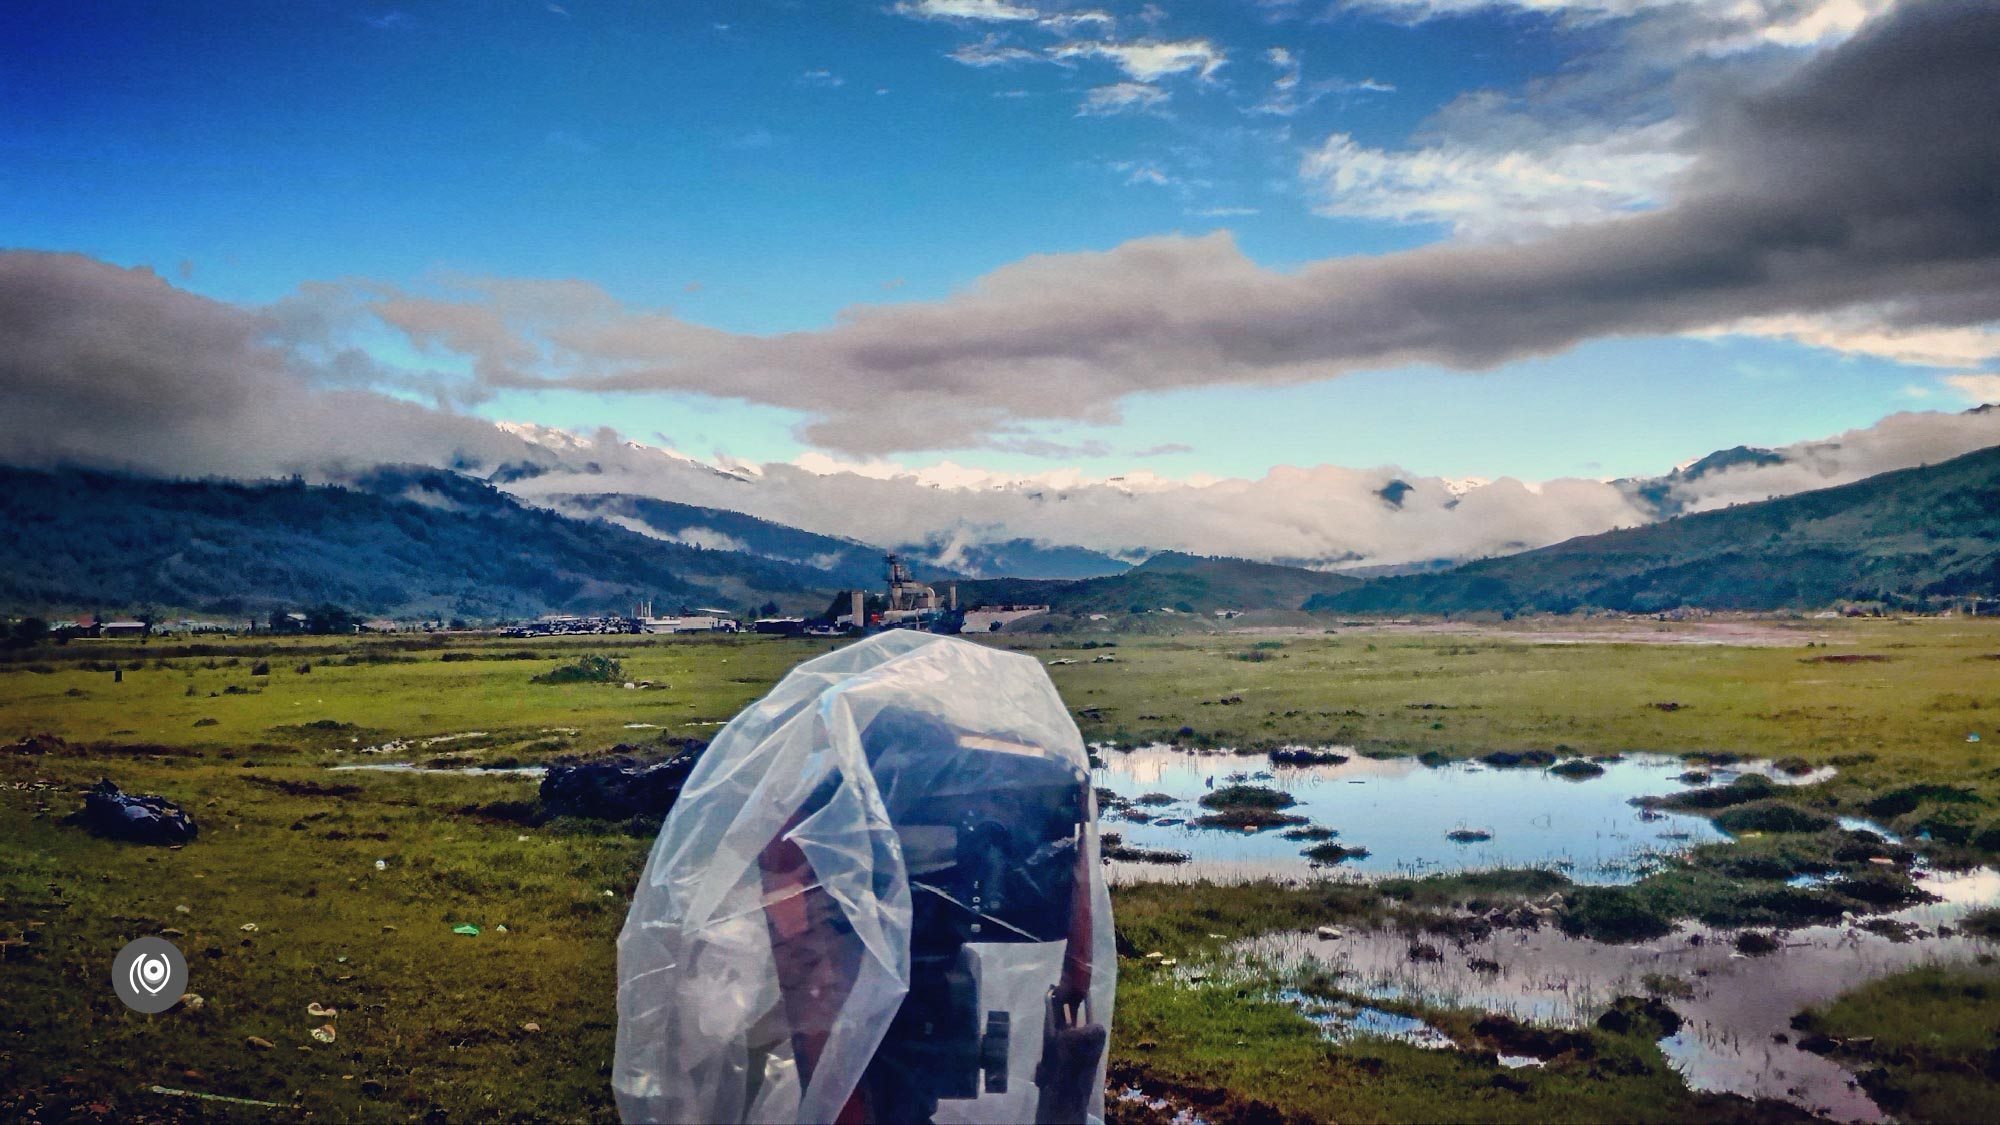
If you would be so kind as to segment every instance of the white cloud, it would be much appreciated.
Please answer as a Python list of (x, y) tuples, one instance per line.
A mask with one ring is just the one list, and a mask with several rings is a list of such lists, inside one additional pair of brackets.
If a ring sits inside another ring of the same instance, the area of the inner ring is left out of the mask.
[[(198, 306), (235, 332), (279, 349), (274, 361), (308, 370), (312, 381), (460, 404), (524, 389), (595, 395), (704, 396), (790, 413), (802, 442), (856, 454), (968, 447), (1042, 435), (1044, 422), (1112, 425), (1133, 396), (1197, 387), (1288, 386), (1423, 363), (1473, 372), (1597, 339), (1694, 333), (1756, 317), (1818, 315), (1893, 300), (1897, 330), (2000, 323), (2000, 249), (1991, 238), (1990, 186), (2000, 179), (2000, 156), (1969, 113), (1940, 120), (1933, 107), (2000, 105), (2000, 9), (1925, 5), (1848, 43), (1776, 86), (1719, 107), (1716, 127), (1690, 146), (1702, 162), (1669, 206), (1507, 244), (1449, 244), (1267, 268), (1243, 253), (1226, 233), (1141, 239), (1101, 251), (1040, 254), (998, 268), (941, 298), (851, 307), (829, 326), (760, 336), (705, 327), (581, 282), (431, 277), (417, 292), (371, 281), (313, 286), (276, 311), (224, 306), (79, 256), (0, 252), (0, 391), (10, 369), (117, 374), (178, 347), (157, 331), (121, 328), (103, 293), (124, 292), (135, 305)], [(421, 358), (393, 366), (356, 347), (401, 336)], [(118, 327), (113, 358), (75, 353), (65, 332), (85, 340)], [(54, 424), (39, 414), (19, 432), (30, 441)], [(1138, 98), (1165, 96), (1155, 86), (1128, 82)]]
[(1038, 20), (1039, 26), (1054, 32), (1069, 33), (1080, 27), (1093, 26), (1107, 33), (1116, 26), (1116, 18), (1111, 14), (1101, 10), (1085, 10), (1076, 12), (1047, 14)]
[(1100, 41), (1078, 41), (1062, 44), (1050, 50), (1051, 57), (1062, 60), (1093, 58), (1110, 61), (1131, 78), (1140, 82), (1155, 82), (1162, 78), (1191, 72), (1207, 81), (1227, 62), (1226, 53), (1205, 39), (1176, 41), (1146, 40), (1120, 43)]
[(1828, 45), (1848, 38), (1867, 21), (1892, 9), (1898, 0), (1360, 0), (1366, 6), (1423, 19), (1488, 10), (1512, 9), (1554, 16), (1583, 23), (1615, 19), (1639, 22), (1641, 36), (1661, 53), (1722, 55), (1771, 46), (1799, 48)]
[(1123, 82), (1091, 89), (1078, 109), (1078, 116), (1106, 116), (1119, 114), (1157, 111), (1169, 101), (1169, 95), (1159, 88), (1142, 83)]
[[(571, 492), (620, 491), (736, 510), (808, 529), (883, 544), (961, 535), (972, 543), (1019, 538), (1076, 545), (1121, 555), (1163, 549), (1307, 562), (1323, 566), (1384, 564), (1502, 554), (1651, 520), (1625, 489), (1612, 482), (1575, 478), (1540, 481), (1422, 476), (1396, 468), (1278, 467), (1259, 478), (1167, 477), (1143, 470), (1099, 478), (1068, 467), (1030, 474), (1000, 472), (949, 462), (917, 470), (883, 459), (843, 459), (815, 453), (761, 467), (750, 482), (636, 446), (598, 438), (563, 449), (565, 465), (595, 464), (596, 473), (566, 468), (509, 486), (527, 498)], [(1885, 471), (1935, 462), (2000, 443), (2000, 411), (1982, 414), (1904, 413), (1862, 429), (1782, 448), (1783, 463), (1713, 472), (1679, 486), (1677, 500), (1693, 511), (1843, 484)], [(1396, 506), (1381, 495), (1392, 480), (1408, 485)], [(1150, 457), (1185, 451), (1168, 444), (1133, 454)]]
[(1783, 338), (1848, 354), (1868, 355), (1906, 364), (1935, 367), (1969, 367), (2000, 360), (2000, 328), (1991, 325), (1899, 327), (1896, 322), (1903, 313), (1892, 304), (1857, 307), (1833, 313), (1749, 318), (1720, 326), (1702, 335), (1751, 335)]
[(1942, 381), (1966, 399), (1976, 404), (2000, 403), (2000, 373), (1969, 372), (1945, 377)]
[(1662, 205), (1673, 179), (1688, 167), (1693, 158), (1677, 149), (1683, 133), (1679, 123), (1663, 122), (1588, 136), (1540, 137), (1527, 146), (1487, 147), (1471, 141), (1446, 141), (1419, 148), (1393, 151), (1362, 146), (1347, 134), (1335, 133), (1302, 161), (1301, 175), (1319, 192), (1321, 214), (1396, 221), (1450, 224), (1458, 235), (1489, 237), (1609, 218)]
[(1266, 51), (1266, 61), (1280, 72), (1271, 85), (1279, 91), (1292, 89), (1300, 83), (1302, 72), (1302, 63), (1289, 49), (1278, 47)]
[(1192, 211), (1191, 214), (1197, 217), (1214, 218), (1239, 217), (1260, 214), (1260, 209), (1252, 207), (1230, 206), (1215, 206)]
[(1247, 113), (1280, 117), (1292, 117), (1327, 97), (1371, 93), (1394, 93), (1396, 86), (1370, 77), (1358, 80), (1333, 79), (1316, 81), (1302, 85), (1295, 81), (1287, 83), (1281, 79), (1263, 99), (1246, 109)]
[(798, 83), (803, 86), (823, 88), (837, 88), (844, 85), (844, 78), (826, 68), (808, 69), (799, 76)]
[(1109, 169), (1125, 174), (1124, 182), (1126, 186), (1146, 185), (1160, 187), (1184, 186), (1184, 181), (1167, 173), (1155, 164), (1139, 161), (1113, 161), (1108, 164)]
[(1781, 463), (1763, 466), (1748, 465), (1703, 476), (1681, 491), (1690, 511), (1710, 510), (1849, 483), (1884, 472), (1939, 462), (2000, 443), (2000, 410), (1981, 413), (1906, 412), (1891, 415), (1870, 426), (1776, 449), (1784, 458)]
[(1041, 61), (1043, 57), (1035, 51), (1006, 43), (999, 34), (988, 34), (978, 42), (962, 44), (947, 54), (948, 58), (967, 66), (982, 68)]
[[(300, 348), (312, 307), (247, 309), (180, 291), (149, 271), (120, 269), (76, 256), (0, 253), (0, 322), (9, 346), (0, 350), (0, 463), (128, 468), (159, 474), (259, 477), (297, 472), (322, 480), (387, 462), (459, 467), (484, 475), (505, 464), (538, 469), (507, 487), (526, 497), (623, 492), (740, 511), (812, 530), (886, 544), (919, 541), (963, 529), (989, 539), (1029, 538), (1120, 553), (1161, 548), (1278, 559), (1385, 563), (1516, 550), (1650, 519), (1623, 488), (1593, 480), (1471, 482), (1411, 474), (1394, 467), (1279, 467), (1256, 479), (1173, 478), (1143, 471), (1097, 478), (1070, 467), (1025, 475), (951, 463), (913, 470), (883, 458), (840, 459), (815, 452), (790, 465), (698, 460), (605, 431), (581, 434), (532, 425), (503, 425), (344, 384), (324, 369), (340, 355)], [(1829, 486), (2000, 444), (2000, 410), (1979, 413), (1898, 413), (1872, 426), (1782, 449), (1783, 463), (1726, 470), (1679, 483), (1677, 501), (1695, 510)], [(606, 299), (575, 283), (509, 283), (492, 296), (499, 310), (591, 310)], [(396, 314), (432, 336), (501, 345), (498, 326), (453, 306), (411, 304)], [(1064, 447), (1005, 432), (1032, 455), (1102, 456), (1101, 446)], [(1957, 393), (1986, 398), (1999, 375), (1971, 373), (1946, 379)], [(1059, 381), (1015, 378), (1026, 394), (1063, 394)], [(1394, 505), (1380, 495), (1392, 480), (1411, 486)], [(1171, 257), (1114, 267), (1176, 268)], [(600, 325), (607, 348), (618, 344), (617, 325)], [(1047, 293), (1045, 275), (1014, 280)], [(580, 327), (556, 334), (580, 340)]]
[(906, 0), (895, 5), (894, 12), (917, 19), (989, 22), (1015, 22), (1036, 20), (1040, 15), (1035, 9), (1001, 0)]

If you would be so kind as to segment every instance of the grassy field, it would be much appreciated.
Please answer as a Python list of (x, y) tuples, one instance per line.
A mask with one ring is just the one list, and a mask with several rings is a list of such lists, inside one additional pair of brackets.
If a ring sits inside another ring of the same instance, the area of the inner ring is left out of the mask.
[[(609, 1118), (615, 937), (651, 836), (582, 821), (518, 824), (505, 805), (533, 798), (533, 783), (516, 779), (328, 771), (329, 765), (390, 760), (497, 766), (677, 738), (701, 738), (826, 642), (748, 638), (226, 640), (200, 645), (82, 642), (18, 653), (0, 667), (0, 743), (44, 733), (67, 743), (38, 753), (0, 750), (0, 926), (7, 986), (0, 994), (0, 1116), (265, 1117), (273, 1110), (152, 1093), (154, 1086), (265, 1101), (320, 1119)], [(1252, 747), (1286, 742), (1351, 743), (1369, 752), (1463, 756), (1505, 750), (1721, 752), (1841, 763), (1841, 776), (1800, 799), (1843, 813), (1892, 797), (1895, 823), (1933, 827), (1940, 850), (1985, 855), (1996, 822), (2000, 625), (1964, 620), (1758, 623), (1751, 644), (1700, 645), (1701, 627), (1643, 623), (1622, 644), (1577, 643), (1576, 626), (1521, 624), (1464, 634), (1389, 627), (1316, 634), (1127, 638), (1094, 650), (1078, 637), (1008, 639), (1045, 660), (1078, 660), (1049, 669), (1089, 738)], [(1234, 1005), (1199, 1004), (1146, 966), (1145, 951), (1186, 958), (1238, 934), (1420, 908), (1442, 884), (1399, 889), (1151, 887), (1120, 889), (1116, 906), (1126, 963), (1112, 1047), (1117, 1073), (1221, 1117), (1571, 1119), (1778, 1115), (1783, 1109), (1688, 1094), (1645, 1036), (1600, 1033), (1588, 1059), (1519, 1077), (1476, 1052), (1425, 1052), (1391, 1043), (1328, 1046), (1298, 1014), (1247, 993)], [(201, 840), (175, 851), (101, 841), (61, 821), (97, 777), (179, 801), (202, 822)], [(130, 938), (165, 931), (189, 956), (201, 1007), (149, 1018), (125, 1011), (108, 988), (108, 958)], [(616, 683), (536, 684), (533, 677), (593, 653), (620, 660)], [(1954, 1012), (1991, 1010), (1961, 991), (1924, 1001)], [(1851, 1037), (1869, 1019), (1866, 1007), (1833, 1012)], [(308, 1032), (329, 1022), (338, 1035), (328, 1044)], [(1444, 1027), (1466, 1014), (1426, 1013)]]

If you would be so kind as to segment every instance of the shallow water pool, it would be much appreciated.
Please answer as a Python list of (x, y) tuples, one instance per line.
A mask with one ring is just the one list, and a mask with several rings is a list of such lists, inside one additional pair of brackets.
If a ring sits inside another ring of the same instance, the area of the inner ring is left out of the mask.
[[(1095, 771), (1095, 784), (1128, 799), (1162, 793), (1173, 802), (1106, 812), (1102, 830), (1119, 833), (1127, 845), (1188, 854), (1190, 862), (1178, 865), (1126, 862), (1112, 863), (1113, 880), (1235, 881), (1328, 873), (1300, 854), (1312, 841), (1285, 837), (1285, 829), (1243, 830), (1196, 827), (1188, 823), (1205, 812), (1198, 802), (1205, 793), (1232, 783), (1248, 783), (1282, 789), (1298, 802), (1285, 810), (1338, 833), (1332, 842), (1369, 850), (1366, 857), (1347, 860), (1333, 870), (1366, 876), (1417, 875), (1500, 868), (1541, 867), (1559, 869), (1578, 883), (1608, 884), (1634, 881), (1657, 856), (1726, 838), (1705, 816), (1645, 811), (1629, 803), (1636, 797), (1667, 794), (1691, 787), (1677, 778), (1692, 767), (1681, 758), (1635, 754), (1601, 763), (1602, 775), (1572, 780), (1535, 767), (1498, 768), (1470, 761), (1429, 768), (1410, 758), (1379, 760), (1353, 755), (1341, 764), (1275, 766), (1263, 757), (1154, 746), (1131, 750), (1099, 749), (1104, 765)], [(1717, 785), (1747, 773), (1760, 773), (1782, 784), (1823, 780), (1831, 769), (1793, 778), (1756, 762), (1703, 768)], [(1455, 830), (1490, 834), (1490, 838), (1460, 843), (1448, 838)]]
[[(1620, 945), (1567, 936), (1552, 928), (1499, 931), (1463, 944), (1425, 937), (1439, 958), (1412, 959), (1410, 935), (1391, 929), (1344, 930), (1336, 940), (1305, 932), (1269, 934), (1232, 944), (1217, 962), (1183, 970), (1192, 987), (1238, 988), (1256, 978), (1279, 981), (1279, 999), (1300, 995), (1281, 983), (1299, 972), (1334, 973), (1342, 989), (1366, 997), (1505, 1014), (1527, 1022), (1563, 1027), (1588, 1025), (1620, 995), (1644, 995), (1670, 977), (1681, 994), (1664, 998), (1686, 1021), (1676, 1034), (1659, 1042), (1663, 1053), (1693, 1089), (1783, 1099), (1837, 1122), (1875, 1122), (1886, 1116), (1837, 1061), (1798, 1048), (1791, 1016), (1888, 974), (1921, 965), (1962, 963), (2000, 952), (2000, 944), (1954, 932), (1946, 936), (1970, 910), (2000, 903), (2000, 872), (1982, 868), (1958, 873), (1920, 871), (1919, 882), (1938, 900), (1881, 916), (1912, 928), (1902, 941), (1848, 924), (1805, 927), (1782, 932), (1778, 951), (1753, 958), (1734, 951), (1733, 932), (1689, 924), (1656, 941)], [(1339, 1028), (1340, 1035), (1377, 1034), (1408, 1041), (1406, 1025)], [(1331, 1034), (1323, 1002), (1300, 1004), (1302, 1012)]]

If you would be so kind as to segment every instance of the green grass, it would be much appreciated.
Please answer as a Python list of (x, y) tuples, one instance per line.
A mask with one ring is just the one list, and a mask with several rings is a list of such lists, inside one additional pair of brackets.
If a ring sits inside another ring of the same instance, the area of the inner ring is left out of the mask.
[(1922, 1122), (1967, 1122), (1993, 1119), (1995, 1082), (2000, 1080), (2000, 966), (1987, 965), (1952, 968), (1922, 967), (1880, 979), (1808, 1014), (1803, 1027), (1845, 1041), (1832, 1056), (1861, 1078), (1867, 1090), (1886, 1110), (1906, 1120)]
[[(466, 811), (532, 799), (531, 781), (325, 771), (360, 759), (515, 765), (673, 737), (702, 738), (827, 642), (744, 638), (346, 639), (134, 645), (82, 642), (12, 654), (0, 667), (0, 971), (0, 1116), (57, 1118), (100, 1102), (118, 1114), (156, 1118), (190, 1111), (143, 1090), (153, 1084), (273, 1101), (322, 1118), (609, 1117), (615, 937), (650, 840), (568, 819), (533, 827)], [(1992, 760), (2000, 626), (1963, 621), (1770, 623), (1769, 629), (1889, 662), (1803, 663), (1819, 649), (1566, 644), (1543, 622), (1466, 635), (1373, 630), (1286, 637), (1281, 650), (1247, 646), (1243, 637), (1119, 637), (1119, 662), (1049, 669), (1088, 738), (1258, 747), (1289, 743), (1350, 743), (1369, 753), (1463, 757), (1538, 749), (1568, 757), (1643, 749), (1841, 762), (1840, 777), (1785, 797), (1814, 814), (1862, 815), (1873, 800), (1901, 831), (1933, 827), (1937, 853), (1980, 855), (2000, 794)], [(1512, 872), (1354, 886), (1120, 887), (1113, 896), (1125, 963), (1112, 1047), (1119, 1071), (1168, 1088), (1219, 1090), (1309, 1119), (1642, 1119), (1743, 1114), (1744, 1104), (1690, 1096), (1647, 1043), (1625, 1036), (1590, 1063), (1504, 1078), (1481, 1056), (1366, 1042), (1331, 1047), (1293, 1010), (1250, 993), (1188, 992), (1138, 963), (1151, 950), (1185, 960), (1248, 934), (1539, 898), (1568, 884), (1558, 874)], [(1699, 851), (1630, 891), (1664, 917), (1730, 915), (1761, 923), (1789, 902), (1756, 899), (1799, 870), (1859, 874), (1838, 833), (1781, 832)], [(59, 822), (98, 776), (180, 801), (202, 822), (202, 838), (177, 852), (103, 842)], [(118, 1006), (105, 979), (110, 955), (130, 938), (167, 929), (190, 956), (203, 1010), (141, 1018)], [(614, 657), (636, 690), (600, 683), (536, 684), (533, 677), (590, 655)], [(67, 753), (13, 754), (3, 744), (36, 732), (67, 739)], [(311, 1002), (338, 1007), (336, 1043), (312, 1042)], [(1051, 637), (1003, 641), (1049, 660)], [(353, 751), (395, 739), (400, 751), (358, 759)], [(204, 1102), (202, 1115), (257, 1115)], [(1956, 993), (1934, 1002), (1954, 1010), (1975, 1003)], [(451, 934), (459, 921), (481, 926), (477, 939)], [(1452, 1028), (1466, 1014), (1429, 1013)]]

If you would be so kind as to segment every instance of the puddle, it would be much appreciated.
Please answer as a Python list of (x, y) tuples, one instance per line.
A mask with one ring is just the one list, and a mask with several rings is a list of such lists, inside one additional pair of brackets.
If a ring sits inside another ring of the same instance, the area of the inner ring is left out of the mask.
[(368, 771), (466, 776), (509, 776), (539, 778), (546, 774), (546, 766), (441, 768), (419, 766), (412, 763), (366, 763), (331, 766), (327, 768), (334, 771)]
[[(1746, 957), (1733, 949), (1733, 932), (1688, 925), (1658, 941), (1618, 946), (1565, 936), (1553, 928), (1531, 931), (1503, 930), (1463, 945), (1427, 938), (1443, 955), (1442, 960), (1411, 961), (1409, 936), (1393, 930), (1350, 930), (1336, 940), (1305, 933), (1265, 935), (1231, 945), (1221, 965), (1187, 970), (1233, 988), (1254, 977), (1285, 979), (1305, 970), (1339, 973), (1339, 987), (1356, 995), (1504, 1014), (1527, 1022), (1566, 1027), (1587, 1026), (1620, 995), (1648, 995), (1647, 976), (1673, 977), (1688, 995), (1663, 998), (1686, 1021), (1676, 1034), (1661, 1041), (1662, 1051), (1693, 1089), (1784, 1099), (1834, 1121), (1874, 1122), (1886, 1117), (1838, 1062), (1797, 1048), (1791, 1016), (1887, 974), (1926, 964), (1966, 962), (1997, 949), (1994, 943), (1958, 935), (1936, 937), (1938, 925), (1953, 926), (1971, 909), (2000, 903), (2000, 872), (1983, 868), (1961, 873), (1918, 872), (1923, 886), (1941, 900), (1878, 916), (1917, 927), (1923, 936), (1901, 942), (1847, 924), (1798, 928), (1780, 934), (1781, 949), (1761, 957)], [(1307, 1017), (1326, 1026), (1310, 1008)]]
[[(1110, 867), (1113, 881), (1229, 881), (1352, 873), (1365, 876), (1418, 875), (1501, 868), (1545, 867), (1561, 870), (1577, 883), (1608, 884), (1636, 881), (1656, 856), (1727, 838), (1706, 816), (1642, 810), (1630, 804), (1633, 797), (1669, 794), (1693, 787), (1678, 778), (1692, 767), (1681, 758), (1635, 754), (1601, 764), (1602, 774), (1573, 781), (1537, 767), (1497, 768), (1473, 761), (1428, 768), (1412, 758), (1373, 760), (1337, 746), (1319, 750), (1351, 755), (1343, 764), (1273, 765), (1264, 757), (1153, 746), (1126, 751), (1102, 749), (1094, 783), (1129, 799), (1160, 793), (1174, 800), (1104, 814), (1104, 829), (1119, 833), (1127, 846), (1186, 853), (1192, 861), (1183, 865), (1119, 862)], [(1369, 851), (1334, 868), (1314, 867), (1300, 854), (1312, 841), (1285, 837), (1281, 828), (1252, 832), (1194, 827), (1186, 823), (1206, 812), (1197, 801), (1210, 790), (1238, 782), (1281, 788), (1298, 802), (1285, 810), (1338, 833), (1331, 842)], [(1780, 784), (1808, 784), (1833, 776), (1830, 768), (1791, 778), (1760, 762), (1703, 768), (1717, 785), (1756, 772)]]
[(1295, 1005), (1333, 1042), (1345, 1042), (1361, 1036), (1390, 1039), (1426, 1049), (1452, 1049), (1457, 1045), (1449, 1036), (1418, 1019), (1340, 1000), (1332, 1000), (1315, 997), (1295, 989), (1284, 989), (1278, 994), (1281, 1000)]

